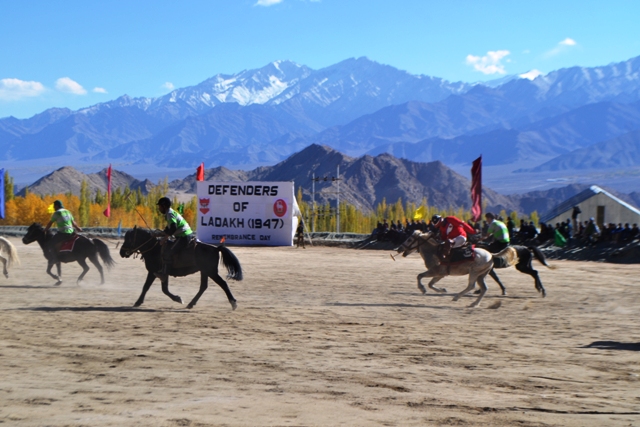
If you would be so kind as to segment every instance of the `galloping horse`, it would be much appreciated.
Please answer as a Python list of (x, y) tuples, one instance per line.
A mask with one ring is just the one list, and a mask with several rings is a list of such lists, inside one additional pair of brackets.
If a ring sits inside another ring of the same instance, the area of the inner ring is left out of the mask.
[(6, 279), (9, 277), (8, 268), (15, 264), (21, 264), (15, 248), (13, 244), (8, 240), (3, 237), (0, 237), (0, 260), (3, 264), (3, 273)]
[[(194, 247), (189, 246), (184, 252), (190, 251), (187, 255), (180, 258), (179, 263), (175, 261), (169, 270), (169, 275), (176, 277), (190, 275), (199, 271), (201, 279), (199, 291), (188, 305), (189, 309), (193, 308), (208, 286), (208, 278), (214, 280), (224, 291), (234, 311), (237, 307), (237, 303), (227, 284), (218, 273), (218, 266), (221, 254), (222, 262), (227, 270), (229, 278), (239, 281), (243, 279), (242, 268), (236, 256), (224, 245), (216, 246), (197, 241)], [(120, 250), (121, 257), (127, 258), (136, 253), (141, 255), (148, 273), (141, 295), (135, 303), (134, 307), (140, 306), (143, 302), (147, 292), (157, 276), (156, 275), (162, 268), (162, 249), (158, 239), (152, 232), (138, 227), (135, 227), (125, 233), (124, 242)], [(163, 293), (176, 302), (182, 303), (182, 298), (169, 292), (168, 279), (161, 283)]]
[[(456, 295), (453, 300), (456, 301), (464, 295), (474, 289), (476, 280), (481, 288), (478, 298), (469, 307), (474, 307), (479, 304), (487, 290), (484, 278), (491, 272), (494, 267), (504, 268), (520, 264), (520, 255), (530, 268), (531, 254), (528, 248), (524, 247), (528, 256), (520, 249), (508, 247), (499, 253), (494, 255), (481, 248), (473, 248), (473, 260), (452, 264), (442, 264), (437, 254), (439, 243), (432, 232), (423, 233), (416, 231), (396, 250), (405, 257), (418, 250), (428, 270), (417, 276), (417, 286), (425, 294), (427, 290), (421, 282), (422, 278), (428, 277), (432, 278), (428, 285), (433, 290), (440, 293), (445, 293), (447, 289), (437, 288), (432, 285), (447, 276), (469, 275), (468, 287)], [(535, 277), (536, 281), (536, 287), (539, 291), (545, 292), (536, 271)]]
[[(28, 244), (37, 241), (43, 251), (44, 255), (48, 262), (48, 266), (46, 272), (52, 277), (57, 280), (56, 286), (62, 284), (61, 275), (61, 263), (78, 262), (82, 268), (83, 271), (77, 279), (78, 284), (90, 269), (85, 260), (88, 258), (91, 262), (99, 271), (101, 278), (101, 284), (104, 284), (104, 277), (103, 270), (98, 258), (99, 256), (108, 268), (115, 264), (114, 260), (111, 258), (108, 246), (102, 241), (96, 238), (91, 239), (80, 234), (73, 245), (73, 249), (69, 251), (62, 251), (57, 253), (57, 260), (52, 253), (56, 249), (51, 247), (53, 232), (49, 229), (45, 234), (44, 227), (39, 223), (34, 223), (28, 227), (26, 235), (22, 239), (23, 244)], [(57, 270), (57, 276), (50, 271), (55, 263)]]
[[(533, 268), (532, 263), (534, 257), (543, 265), (550, 269), (555, 269), (555, 266), (551, 266), (546, 262), (546, 258), (541, 250), (534, 246), (513, 245), (508, 247), (516, 251), (518, 260), (514, 267), (522, 273), (530, 275), (534, 280), (536, 290), (543, 295), (541, 296), (546, 298), (546, 291), (540, 279), (538, 272)], [(489, 274), (498, 284), (502, 291), (502, 295), (506, 295), (506, 289), (495, 272), (495, 268), (491, 270)]]

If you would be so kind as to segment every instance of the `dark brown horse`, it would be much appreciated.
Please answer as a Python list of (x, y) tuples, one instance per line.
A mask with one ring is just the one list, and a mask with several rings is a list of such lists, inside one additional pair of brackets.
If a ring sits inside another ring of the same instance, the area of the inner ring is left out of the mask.
[[(45, 234), (44, 227), (39, 223), (34, 223), (28, 227), (26, 235), (22, 239), (22, 243), (27, 244), (37, 241), (43, 251), (44, 255), (48, 262), (48, 266), (46, 272), (58, 282), (54, 284), (59, 286), (62, 282), (61, 277), (61, 263), (78, 262), (83, 270), (77, 280), (78, 284), (90, 269), (86, 262), (87, 257), (100, 273), (101, 279), (101, 284), (104, 284), (104, 276), (103, 269), (98, 258), (100, 257), (108, 269), (116, 263), (112, 259), (107, 245), (102, 241), (96, 238), (88, 238), (82, 235), (79, 235), (73, 246), (73, 250), (58, 252), (55, 256), (51, 240), (53, 233), (50, 229)], [(50, 271), (54, 264), (57, 268), (57, 276)]]
[[(216, 246), (197, 241), (194, 245), (189, 245), (185, 250), (180, 258), (174, 261), (169, 270), (169, 275), (176, 277), (185, 276), (200, 272), (201, 281), (199, 291), (186, 308), (193, 308), (208, 286), (208, 277), (216, 282), (224, 291), (234, 311), (237, 307), (237, 303), (226, 282), (218, 273), (218, 266), (220, 258), (228, 273), (228, 278), (241, 281), (243, 277), (241, 265), (235, 255), (224, 245)], [(120, 250), (121, 257), (127, 258), (136, 253), (141, 255), (148, 273), (141, 295), (135, 303), (134, 307), (140, 306), (144, 301), (145, 295), (156, 278), (156, 274), (162, 270), (162, 248), (158, 238), (152, 232), (135, 226), (132, 230), (126, 232), (123, 245)], [(169, 292), (168, 279), (161, 283), (163, 293), (176, 302), (182, 303), (182, 298)]]

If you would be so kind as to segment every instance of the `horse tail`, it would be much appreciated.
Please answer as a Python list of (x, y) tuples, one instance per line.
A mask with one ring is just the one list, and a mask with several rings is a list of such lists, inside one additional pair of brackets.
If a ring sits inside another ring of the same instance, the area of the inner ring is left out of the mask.
[(108, 246), (102, 241), (96, 238), (92, 239), (93, 243), (97, 249), (98, 253), (102, 260), (105, 265), (109, 268), (116, 264), (112, 258)]
[(516, 248), (509, 246), (504, 249), (498, 253), (492, 256), (494, 264), (494, 268), (505, 268), (510, 267), (516, 265), (519, 261), (519, 255)]
[(535, 246), (527, 246), (527, 247), (533, 254), (537, 260), (545, 266), (550, 269), (554, 269), (557, 267), (555, 266), (550, 265), (546, 262), (546, 258), (544, 254), (540, 249)]
[(239, 281), (243, 280), (243, 274), (241, 266), (239, 261), (232, 251), (225, 246), (223, 245), (217, 247), (222, 256), (222, 262), (227, 270), (228, 274), (227, 278), (232, 279)]
[(7, 263), (8, 261), (8, 267), (9, 267), (15, 264), (16, 265), (20, 265), (20, 260), (17, 253), (15, 246), (8, 240), (2, 237), (0, 237), (0, 238), (4, 244), (7, 250), (8, 258)]

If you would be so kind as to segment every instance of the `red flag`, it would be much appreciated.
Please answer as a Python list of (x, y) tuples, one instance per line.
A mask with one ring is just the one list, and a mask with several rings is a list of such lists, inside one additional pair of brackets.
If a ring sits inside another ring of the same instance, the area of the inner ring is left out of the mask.
[(105, 211), (104, 210), (104, 215), (109, 218), (111, 213), (110, 208), (111, 187), (111, 179), (112, 171), (111, 164), (108, 168), (106, 173), (107, 177), (107, 207)]
[(198, 181), (204, 181), (204, 163), (200, 163), (202, 164), (197, 168), (196, 179)]
[(471, 186), (471, 190), (472, 208), (471, 206), (472, 220), (475, 222), (480, 221), (482, 213), (482, 156), (473, 161), (471, 171), (472, 182)]

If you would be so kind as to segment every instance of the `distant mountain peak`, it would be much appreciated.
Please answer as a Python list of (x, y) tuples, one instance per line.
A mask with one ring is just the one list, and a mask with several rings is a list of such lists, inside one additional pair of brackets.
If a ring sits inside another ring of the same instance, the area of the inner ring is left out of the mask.
[(534, 69), (522, 74), (519, 74), (518, 77), (525, 79), (532, 80), (536, 79), (539, 75), (540, 76), (545, 74), (536, 69)]

